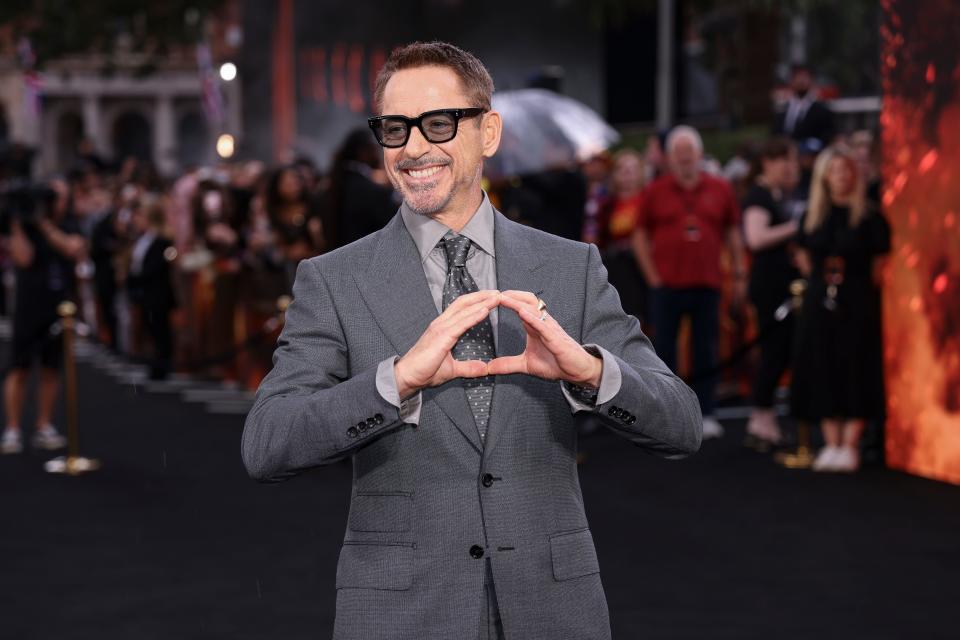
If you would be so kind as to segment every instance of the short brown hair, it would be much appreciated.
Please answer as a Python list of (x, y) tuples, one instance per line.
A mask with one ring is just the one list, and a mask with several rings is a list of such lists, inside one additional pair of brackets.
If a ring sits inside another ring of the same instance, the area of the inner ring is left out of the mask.
[(489, 73), (481, 61), (472, 54), (446, 42), (433, 41), (431, 42), (415, 42), (395, 49), (379, 72), (375, 83), (374, 96), (374, 107), (379, 115), (381, 111), (384, 92), (387, 83), (396, 71), (427, 66), (440, 66), (448, 68), (456, 73), (473, 104), (464, 106), (491, 109), (492, 98), (494, 83)]

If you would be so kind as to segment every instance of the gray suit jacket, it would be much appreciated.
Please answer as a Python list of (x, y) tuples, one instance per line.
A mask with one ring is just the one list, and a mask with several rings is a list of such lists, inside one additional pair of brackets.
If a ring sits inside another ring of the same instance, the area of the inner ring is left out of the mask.
[[(261, 384), (243, 431), (242, 456), (252, 478), (274, 482), (349, 456), (353, 463), (353, 495), (336, 577), (337, 609), (335, 639), (470, 639), (477, 633), (485, 562), (478, 554), (490, 560), (506, 637), (528, 640), (607, 639), (611, 633), (595, 548), (585, 515), (576, 466), (577, 435), (570, 409), (557, 383), (519, 374), (497, 377), (485, 447), (481, 443), (460, 380), (424, 391), (419, 427), (401, 422), (398, 408), (384, 400), (375, 387), (378, 362), (409, 350), (437, 314), (413, 240), (398, 214), (381, 230), (339, 250), (299, 263), (293, 297), (273, 360), (274, 367)], [(624, 313), (594, 246), (570, 241), (516, 224), (497, 212), (495, 226), (498, 287), (539, 293), (560, 325), (581, 344), (594, 343), (611, 352), (622, 372), (620, 393), (595, 410), (604, 424), (633, 443), (667, 457), (682, 457), (699, 450), (702, 420), (696, 396), (656, 355), (635, 318)], [(526, 344), (523, 327), (515, 312), (500, 308), (498, 355), (519, 354)]]

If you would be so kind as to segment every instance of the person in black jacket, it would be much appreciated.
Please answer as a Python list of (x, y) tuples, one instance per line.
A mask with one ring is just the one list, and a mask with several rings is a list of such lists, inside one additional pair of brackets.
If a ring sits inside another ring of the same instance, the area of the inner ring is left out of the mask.
[(882, 418), (885, 403), (884, 396), (881, 313), (881, 271), (891, 247), (890, 227), (883, 215), (866, 198), (864, 181), (852, 150), (840, 146), (828, 148), (818, 157), (815, 167), (808, 210), (798, 227), (798, 265), (808, 281), (796, 330), (796, 342), (791, 389), (791, 410), (797, 419), (820, 423), (826, 445), (813, 463), (813, 471), (850, 472), (859, 469), (861, 438), (866, 422)]
[(26, 188), (16, 199), (14, 215), (4, 232), (9, 234), (7, 246), (15, 274), (15, 305), (13, 313), (9, 368), (4, 379), (4, 408), (6, 424), (0, 443), (0, 454), (15, 454), (23, 451), (20, 422), (32, 365), (39, 359), (40, 372), (37, 396), (36, 427), (32, 441), (33, 448), (51, 450), (65, 447), (67, 442), (52, 423), (59, 390), (63, 348), (62, 338), (53, 331), (59, 320), (58, 307), (61, 302), (76, 299), (75, 265), (86, 258), (88, 247), (73, 209), (73, 194), (67, 182), (58, 179), (38, 188)]
[(801, 276), (793, 264), (792, 245), (798, 230), (798, 220), (790, 215), (785, 206), (786, 197), (797, 183), (799, 173), (796, 148), (792, 141), (783, 137), (773, 137), (764, 144), (756, 161), (751, 185), (742, 203), (745, 242), (752, 255), (748, 294), (756, 312), (760, 349), (760, 360), (753, 383), (753, 408), (747, 426), (747, 443), (763, 449), (781, 443), (782, 435), (774, 409), (774, 395), (780, 379), (790, 363), (793, 340), (794, 317), (777, 317), (777, 311), (790, 297), (790, 283)]
[(170, 312), (177, 306), (171, 279), (171, 263), (176, 257), (176, 251), (171, 242), (163, 233), (165, 217), (163, 202), (158, 196), (148, 195), (131, 212), (131, 228), (136, 237), (132, 248), (129, 270), (126, 283), (130, 300), (139, 311), (153, 344), (153, 356), (150, 369), (150, 379), (165, 379), (170, 371), (173, 351)]
[(396, 214), (400, 204), (392, 188), (374, 181), (374, 174), (382, 169), (382, 155), (370, 131), (364, 128), (349, 133), (335, 154), (330, 173), (330, 185), (322, 200), (321, 208), (324, 218), (324, 228), (329, 250), (348, 244), (380, 229)]
[(827, 105), (817, 99), (813, 86), (813, 75), (809, 67), (802, 65), (795, 65), (791, 73), (790, 86), (792, 94), (784, 110), (776, 115), (772, 133), (788, 136), (799, 143), (812, 138), (818, 140), (823, 148), (830, 145), (835, 135), (835, 126), (833, 113)]

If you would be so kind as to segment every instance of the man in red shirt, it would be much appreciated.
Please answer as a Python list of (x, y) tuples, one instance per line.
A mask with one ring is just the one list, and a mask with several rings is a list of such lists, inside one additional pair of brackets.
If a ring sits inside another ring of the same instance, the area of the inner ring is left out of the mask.
[(721, 277), (721, 254), (725, 245), (731, 253), (736, 281), (734, 289), (735, 302), (744, 300), (746, 289), (744, 254), (739, 223), (739, 210), (733, 190), (727, 182), (704, 172), (701, 167), (703, 151), (701, 138), (696, 130), (687, 126), (676, 126), (667, 137), (666, 150), (670, 173), (652, 182), (643, 193), (637, 226), (633, 238), (634, 252), (651, 289), (650, 311), (653, 328), (653, 341), (658, 354), (671, 369), (676, 370), (677, 335), (682, 316), (689, 315), (691, 320), (694, 379), (691, 384), (699, 399), (702, 411), (704, 437), (719, 437), (724, 431), (713, 415), (715, 376), (711, 373), (717, 363)]

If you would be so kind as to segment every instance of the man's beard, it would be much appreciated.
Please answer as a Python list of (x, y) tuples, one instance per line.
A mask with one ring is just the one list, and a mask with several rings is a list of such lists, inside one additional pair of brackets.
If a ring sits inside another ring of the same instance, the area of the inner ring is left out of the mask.
[[(455, 182), (447, 194), (440, 202), (432, 203), (422, 206), (418, 206), (408, 198), (404, 193), (404, 200), (408, 208), (413, 212), (419, 215), (430, 217), (445, 209), (452, 200), (458, 187)], [(423, 191), (427, 191), (431, 187), (417, 187), (411, 188), (404, 186), (412, 192)], [(401, 193), (405, 190), (401, 188)]]
[(401, 193), (408, 208), (417, 215), (431, 216), (441, 211), (448, 206), (456, 192), (458, 186), (456, 182), (452, 184), (449, 192), (437, 202), (419, 206), (413, 202), (413, 195), (419, 192), (428, 192), (437, 188), (436, 184), (427, 184), (410, 186), (403, 179), (404, 171), (432, 165), (440, 165), (447, 167), (451, 166), (451, 161), (441, 158), (432, 158), (429, 157), (417, 160), (400, 160), (395, 165), (397, 179), (394, 182), (393, 175), (389, 176), (394, 185), (395, 189)]

